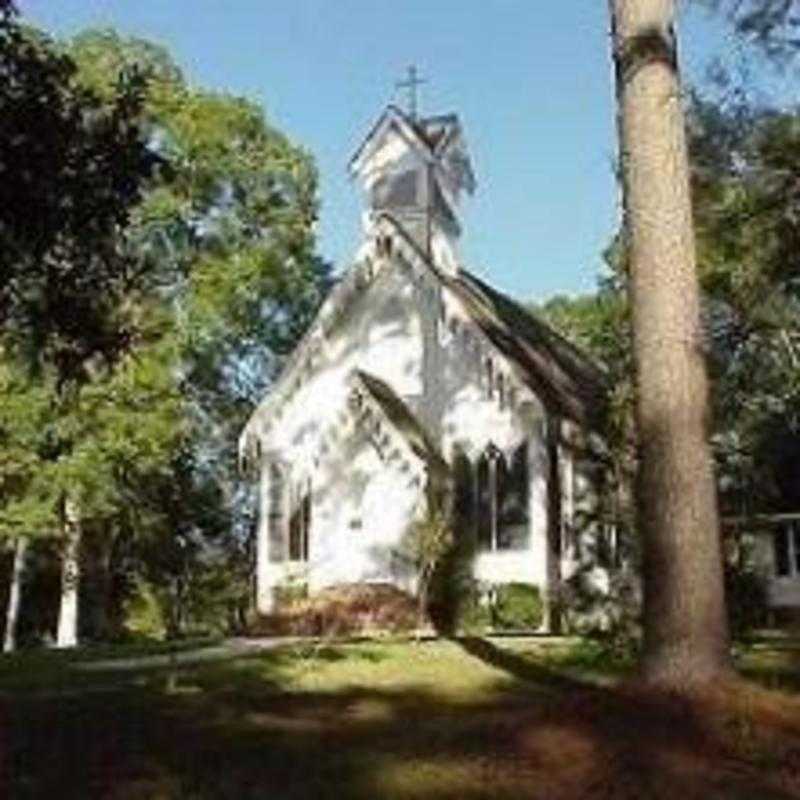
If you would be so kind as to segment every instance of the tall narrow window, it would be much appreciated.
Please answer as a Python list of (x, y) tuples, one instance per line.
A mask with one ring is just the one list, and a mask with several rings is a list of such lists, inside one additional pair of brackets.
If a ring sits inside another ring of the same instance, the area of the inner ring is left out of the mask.
[(309, 555), (309, 538), (311, 523), (311, 489), (310, 480), (304, 484), (294, 504), (289, 526), (289, 561), (308, 561)]
[(270, 562), (275, 563), (283, 561), (285, 557), (285, 516), (284, 512), (285, 498), (285, 482), (283, 469), (275, 463), (269, 466), (268, 522), (268, 556)]
[(522, 443), (514, 452), (509, 463), (501, 451), (491, 444), (478, 462), (476, 477), (477, 532), (478, 544), (482, 550), (493, 551), (523, 549), (529, 544), (529, 514), (528, 509), (529, 483), (527, 443)]
[(491, 358), (487, 357), (485, 361), (486, 375), (486, 393), (488, 399), (492, 399), (494, 395), (494, 366)]
[(528, 504), (529, 494), (528, 449), (527, 442), (523, 442), (514, 450), (508, 470), (505, 466), (505, 461), (501, 462), (503, 468), (502, 473), (498, 468), (496, 489), (497, 493), (497, 549), (522, 549), (528, 546), (529, 518)]
[(774, 534), (774, 543), (775, 574), (779, 577), (800, 577), (800, 523), (794, 522), (784, 523)]

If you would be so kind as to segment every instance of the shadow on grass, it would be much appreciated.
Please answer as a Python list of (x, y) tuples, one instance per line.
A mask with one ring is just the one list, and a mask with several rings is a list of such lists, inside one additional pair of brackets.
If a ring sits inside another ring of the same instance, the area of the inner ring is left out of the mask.
[[(768, 765), (757, 768), (735, 763), (698, 708), (675, 698), (645, 697), (588, 687), (479, 638), (460, 641), (464, 656), (448, 651), (445, 669), (476, 669), (474, 658), (506, 673), (513, 687), (455, 700), (434, 685), (414, 685), (414, 658), (436, 659), (445, 649), (408, 649), (406, 680), (396, 687), (374, 684), (323, 691), (287, 690), (284, 670), (293, 663), (290, 651), (178, 671), (179, 681), (168, 692), (163, 673), (148, 673), (148, 682), (110, 697), (88, 694), (56, 700), (23, 696), (0, 701), (0, 795), (15, 798), (166, 798), (279, 798), (283, 800), (337, 798), (540, 798), (548, 800), (576, 800), (587, 798), (752, 798), (786, 800), (800, 795), (782, 785)], [(363, 652), (332, 648), (324, 662), (333, 665), (349, 658), (358, 661)]]
[(588, 685), (537, 663), (530, 658), (499, 647), (488, 640), (478, 637), (461, 637), (453, 640), (467, 653), (485, 663), (501, 670), (517, 680), (546, 690), (565, 691), (580, 689), (585, 691), (589, 689)]

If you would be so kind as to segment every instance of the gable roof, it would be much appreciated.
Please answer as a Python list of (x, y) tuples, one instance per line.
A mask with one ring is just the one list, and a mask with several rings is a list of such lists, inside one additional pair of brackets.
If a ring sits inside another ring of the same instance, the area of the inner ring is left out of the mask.
[(447, 463), (424, 427), (405, 402), (385, 382), (373, 375), (358, 369), (355, 374), (359, 382), (379, 406), (386, 417), (405, 439), (414, 453), (433, 469), (443, 473), (447, 472)]
[[(348, 163), (348, 170), (353, 171), (370, 144), (382, 128), (394, 122), (407, 139), (414, 142), (428, 157), (436, 159), (444, 152), (452, 141), (461, 134), (461, 126), (458, 116), (454, 113), (436, 115), (414, 119), (397, 106), (390, 104), (377, 119), (356, 150)], [(464, 176), (466, 190), (474, 193), (476, 181), (469, 159), (466, 156), (458, 162)]]
[(366, 149), (368, 145), (384, 125), (393, 121), (397, 123), (403, 132), (408, 134), (425, 150), (433, 156), (435, 146), (425, 134), (423, 129), (413, 119), (394, 104), (389, 104), (372, 126), (348, 162), (348, 167), (352, 169)]
[(596, 425), (605, 406), (607, 391), (605, 373), (574, 345), (515, 301), (464, 270), (454, 277), (442, 276), (447, 286), (461, 299), (473, 320), (500, 351), (518, 366), (528, 385), (542, 400), (546, 407), (574, 420), (590, 426)]
[[(605, 406), (607, 386), (603, 370), (569, 342), (513, 300), (464, 270), (452, 277), (441, 272), (396, 219), (384, 212), (378, 216), (384, 233), (395, 238), (394, 256), (390, 259), (368, 257), (352, 266), (323, 303), (315, 319), (293, 352), (267, 395), (255, 409), (240, 437), (240, 451), (244, 450), (250, 436), (260, 431), (267, 434), (271, 423), (268, 418), (280, 415), (282, 405), (289, 400), (303, 380), (301, 374), (315, 356), (316, 349), (350, 304), (380, 277), (395, 258), (400, 258), (420, 275), (450, 291), (457, 299), (470, 319), (492, 346), (511, 366), (521, 382), (540, 399), (548, 410), (596, 429)], [(413, 428), (413, 414), (408, 410), (411, 421), (397, 407), (378, 383), (372, 382), (370, 393), (381, 406), (392, 410), (398, 420), (410, 432)]]

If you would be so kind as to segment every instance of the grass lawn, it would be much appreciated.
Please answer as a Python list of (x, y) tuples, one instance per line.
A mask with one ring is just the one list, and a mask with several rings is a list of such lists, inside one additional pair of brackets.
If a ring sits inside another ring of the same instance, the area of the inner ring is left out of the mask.
[[(753, 798), (800, 798), (800, 701), (792, 694), (737, 683), (697, 702), (647, 695), (613, 685), (622, 669), (610, 670), (587, 645), (544, 646), (536, 640), (477, 640), (412, 643), (371, 642), (316, 648), (301, 646), (171, 669), (81, 670), (79, 661), (108, 658), (109, 650), (21, 655), (0, 659), (0, 797), (24, 798), (277, 798), (541, 798), (545, 800), (588, 798)], [(741, 670), (771, 686), (800, 688), (800, 642), (756, 641), (740, 655)]]

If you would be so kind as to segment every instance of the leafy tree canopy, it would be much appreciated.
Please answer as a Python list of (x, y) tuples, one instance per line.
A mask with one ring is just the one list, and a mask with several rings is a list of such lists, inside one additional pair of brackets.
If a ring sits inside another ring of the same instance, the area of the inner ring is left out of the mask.
[(134, 333), (124, 301), (136, 279), (135, 263), (121, 244), (120, 235), (141, 195), (145, 180), (154, 174), (159, 161), (143, 139), (139, 121), (144, 83), (134, 71), (119, 74), (108, 104), (76, 82), (75, 64), (41, 37), (23, 29), (10, 7), (0, 10), (0, 171), (0, 330), (7, 344), (28, 355), (30, 363), (54, 365), (60, 381), (80, 377), (93, 356), (112, 358), (127, 348)]
[[(33, 535), (57, 532), (57, 500), (66, 493), (75, 500), (87, 527), (102, 532), (118, 557), (170, 607), (163, 612), (179, 628), (187, 607), (217, 607), (222, 596), (239, 603), (247, 599), (253, 525), (252, 494), (236, 473), (235, 447), (240, 427), (307, 325), (329, 284), (329, 266), (315, 255), (314, 224), (317, 211), (317, 176), (311, 156), (270, 125), (258, 106), (245, 99), (188, 85), (165, 49), (109, 30), (84, 32), (68, 42), (53, 43), (23, 30), (8, 16), (16, 47), (59, 65), (59, 90), (75, 104), (77, 120), (116, 120), (124, 91), (118, 76), (131, 76), (137, 90), (130, 114), (138, 149), (154, 168), (126, 174), (133, 185), (123, 210), (104, 231), (109, 251), (117, 255), (127, 281), (110, 287), (99, 278), (81, 284), (82, 297), (93, 297), (104, 330), (126, 341), (99, 362), (90, 346), (84, 319), (75, 324), (74, 342), (55, 324), (35, 345), (39, 374), (26, 374), (5, 350), (0, 366), (7, 368), (0, 436), (10, 455), (0, 463), (0, 481), (7, 490), (0, 501), (0, 535)], [(46, 297), (76, 274), (81, 242), (66, 254), (26, 253), (31, 268), (14, 267), (15, 280)], [(77, 380), (64, 383), (55, 345), (70, 341)], [(38, 317), (17, 304), (7, 330), (38, 330)], [(63, 184), (52, 185), (37, 163), (33, 199), (63, 194)], [(88, 209), (108, 195), (83, 182), (75, 206)], [(27, 63), (19, 68), (20, 82), (34, 92)], [(78, 226), (72, 222), (55, 237), (69, 241)]]
[(696, 0), (701, 4), (725, 14), (737, 32), (744, 38), (755, 45), (776, 63), (786, 65), (800, 53), (800, 4), (795, 0)]

